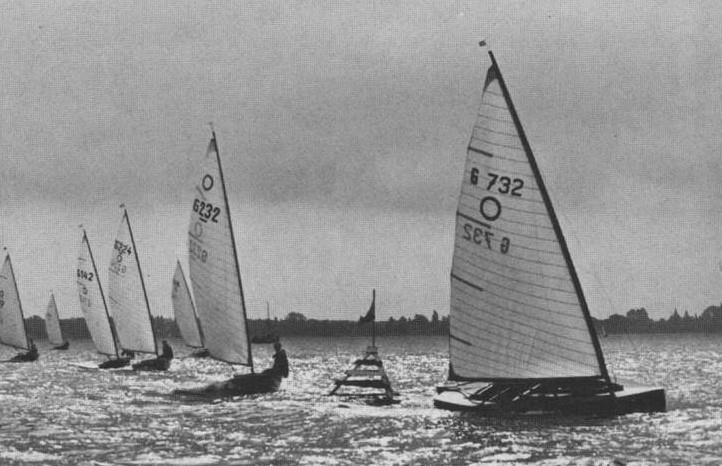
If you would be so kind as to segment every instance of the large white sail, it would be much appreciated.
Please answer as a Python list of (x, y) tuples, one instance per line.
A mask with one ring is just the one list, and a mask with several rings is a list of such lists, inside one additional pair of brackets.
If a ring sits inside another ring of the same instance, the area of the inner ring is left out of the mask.
[(150, 315), (150, 311), (133, 238), (126, 210), (123, 216), (113, 247), (113, 255), (109, 268), (109, 290), (108, 295), (110, 309), (121, 348), (133, 351), (152, 353), (157, 353), (157, 349)]
[(194, 347), (202, 347), (203, 343), (199, 328), (196, 314), (189, 289), (179, 260), (174, 274), (172, 286), (172, 301), (175, 318), (182, 337), (187, 345)]
[(492, 55), (493, 63), (487, 74), (480, 108), (469, 145), (457, 213), (454, 254), (451, 275), (451, 299), (450, 378), (485, 380), (606, 376), (606, 368), (593, 331), (583, 295), (546, 190), (503, 81)]
[(8, 254), (5, 259), (0, 275), (0, 343), (11, 346), (23, 349), (29, 349), (29, 345), (25, 325), (22, 308), (15, 277), (9, 254)]
[(80, 306), (93, 342), (100, 353), (108, 355), (118, 355), (116, 344), (110, 324), (108, 311), (101, 285), (86, 233), (84, 231), (79, 253), (76, 279), (79, 296)]
[(56, 302), (52, 292), (47, 307), (45, 317), (46, 332), (48, 336), (50, 343), (57, 345), (64, 343), (60, 323)]
[(228, 362), (253, 366), (247, 331), (245, 307), (242, 292), (238, 262), (216, 140), (214, 135), (210, 142), (201, 166), (195, 189), (189, 228), (189, 254), (190, 276), (206, 347), (213, 357)]

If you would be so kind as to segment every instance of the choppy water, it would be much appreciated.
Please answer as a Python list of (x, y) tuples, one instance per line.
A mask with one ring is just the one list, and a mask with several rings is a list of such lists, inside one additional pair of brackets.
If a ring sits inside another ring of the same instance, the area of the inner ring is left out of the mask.
[[(48, 463), (53, 464), (464, 464), (476, 463), (611, 464), (616, 461), (628, 464), (722, 464), (722, 337), (718, 336), (614, 336), (604, 339), (605, 355), (617, 377), (667, 388), (668, 412), (659, 414), (637, 414), (608, 419), (545, 419), (499, 420), (438, 410), (431, 404), (435, 385), (444, 381), (447, 364), (447, 339), (443, 337), (382, 338), (376, 343), (395, 388), (403, 394), (401, 404), (381, 407), (324, 395), (333, 387), (332, 380), (366, 349), (366, 339), (300, 338), (285, 340), (292, 371), (279, 393), (214, 403), (183, 403), (163, 395), (173, 389), (226, 378), (232, 374), (231, 367), (208, 360), (176, 359), (169, 373), (139, 374), (82, 370), (65, 364), (70, 361), (100, 360), (89, 341), (73, 342), (68, 352), (47, 351), (48, 346), (40, 343), (41, 359), (34, 363), (0, 365), (0, 464)], [(271, 364), (269, 345), (253, 345), (258, 368)], [(188, 353), (179, 342), (173, 342), (179, 357)], [(10, 357), (13, 352), (3, 347), (0, 358)]]

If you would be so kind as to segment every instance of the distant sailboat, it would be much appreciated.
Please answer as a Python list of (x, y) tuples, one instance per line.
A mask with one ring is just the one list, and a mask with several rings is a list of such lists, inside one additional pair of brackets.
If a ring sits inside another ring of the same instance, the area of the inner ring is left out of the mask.
[[(120, 356), (114, 329), (111, 323), (105, 298), (90, 245), (84, 229), (79, 253), (76, 279), (81, 310), (92, 339), (98, 352), (110, 358), (96, 367), (104, 369), (123, 367), (129, 365), (131, 359)], [(96, 368), (94, 364), (81, 364), (81, 367)]]
[(208, 355), (208, 351), (204, 348), (203, 337), (199, 324), (195, 306), (192, 300), (185, 276), (179, 260), (177, 264), (172, 283), (172, 292), (171, 297), (176, 323), (183, 339), (187, 345), (201, 350), (192, 354), (192, 356), (199, 357), (203, 357)]
[(189, 227), (189, 251), (190, 279), (193, 289), (206, 347), (212, 357), (230, 363), (250, 366), (251, 374), (238, 375), (230, 380), (191, 390), (176, 390), (175, 394), (219, 397), (276, 391), (280, 385), (281, 376), (274, 373), (254, 374), (250, 341), (248, 334), (246, 312), (238, 260), (227, 197), (215, 132), (213, 132), (200, 172), (196, 186)]
[(505, 415), (533, 412), (555, 412), (589, 414), (614, 414), (641, 411), (660, 411), (666, 409), (663, 389), (625, 388), (610, 379), (582, 289), (540, 172), (494, 57), (489, 51), (492, 63), (485, 80), (481, 106), (468, 148), (466, 165), (456, 217), (456, 234), (451, 276), (450, 349), (449, 385), (437, 388), (436, 407)]
[(63, 338), (57, 307), (54, 295), (51, 291), (50, 297), (46, 311), (45, 320), (46, 331), (50, 343), (56, 346), (52, 349), (61, 350), (67, 350), (70, 343)]
[[(149, 304), (127, 211), (124, 209), (122, 218), (113, 248), (113, 255), (109, 268), (109, 294), (110, 308), (121, 348), (128, 351), (154, 354), (158, 357), (158, 351), (151, 313)], [(167, 370), (171, 360), (163, 358), (150, 359), (133, 365), (133, 369)]]
[(7, 345), (19, 349), (27, 350), (29, 352), (20, 354), (7, 361), (12, 362), (28, 362), (36, 360), (38, 356), (37, 350), (32, 342), (28, 338), (21, 302), (17, 287), (16, 279), (9, 254), (7, 254), (0, 275), (0, 344)]

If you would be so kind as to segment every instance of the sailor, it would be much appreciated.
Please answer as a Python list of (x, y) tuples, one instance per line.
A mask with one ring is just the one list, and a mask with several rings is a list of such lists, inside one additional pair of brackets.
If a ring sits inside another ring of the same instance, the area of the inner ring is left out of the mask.
[(269, 372), (280, 375), (285, 378), (289, 376), (289, 369), (287, 357), (286, 353), (282, 346), (280, 342), (276, 342), (274, 345), (275, 354), (273, 355), (274, 361), (273, 367), (266, 371)]
[(11, 361), (33, 361), (37, 360), (39, 355), (37, 348), (32, 339), (29, 339), (29, 351), (25, 353), (20, 353), (13, 357)]
[(174, 357), (172, 347), (168, 344), (167, 340), (163, 340), (162, 343), (162, 352), (159, 358), (170, 360)]

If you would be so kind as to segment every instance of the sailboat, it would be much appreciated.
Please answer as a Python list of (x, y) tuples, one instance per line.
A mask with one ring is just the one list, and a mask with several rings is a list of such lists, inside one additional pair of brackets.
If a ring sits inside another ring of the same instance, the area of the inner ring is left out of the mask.
[(194, 357), (204, 357), (208, 356), (208, 351), (204, 348), (203, 337), (199, 324), (195, 306), (192, 300), (186, 279), (181, 266), (180, 261), (177, 261), (176, 269), (173, 277), (171, 298), (176, 322), (182, 337), (187, 345), (198, 350), (191, 355)]
[(625, 387), (611, 380), (581, 285), (539, 169), (494, 56), (490, 51), (491, 64), (484, 83), (481, 105), (468, 147), (466, 164), (456, 216), (455, 245), (451, 272), (450, 347), (449, 383), (438, 388), (434, 402), (437, 407), (455, 410), (469, 410), (496, 415), (555, 412), (565, 414), (604, 415), (665, 410), (664, 389)]
[(266, 303), (267, 316), (266, 323), (266, 335), (254, 335), (252, 339), (252, 343), (257, 344), (265, 344), (274, 343), (279, 341), (279, 336), (271, 332), (270, 306), (268, 300)]
[[(138, 352), (158, 355), (157, 343), (149, 304), (127, 210), (123, 207), (123, 215), (113, 247), (113, 255), (109, 268), (109, 294), (110, 308), (121, 348), (134, 353)], [(160, 357), (140, 362), (132, 365), (134, 370), (167, 370), (170, 365), (170, 359)]]
[(228, 380), (197, 388), (174, 390), (175, 395), (210, 397), (214, 398), (277, 391), (281, 382), (281, 375), (273, 371), (267, 371), (259, 374), (254, 371), (241, 278), (229, 207), (215, 132), (213, 131), (196, 186), (189, 227), (189, 250), (190, 278), (207, 349), (213, 358), (233, 364), (244, 365), (250, 367), (250, 373), (238, 375)]
[(91, 337), (98, 352), (107, 356), (108, 360), (96, 365), (92, 363), (85, 363), (73, 364), (80, 367), (93, 369), (98, 368), (104, 369), (119, 368), (129, 365), (131, 359), (119, 356), (119, 349), (114, 327), (111, 323), (107, 305), (86, 231), (83, 228), (83, 236), (81, 241), (76, 274), (76, 279), (81, 310)]
[(15, 276), (9, 254), (7, 254), (0, 274), (0, 344), (28, 351), (27, 353), (22, 353), (4, 362), (28, 362), (37, 360), (38, 356), (37, 349), (27, 335), (27, 330)]
[(51, 291), (50, 298), (48, 304), (45, 317), (46, 333), (51, 344), (55, 345), (54, 350), (67, 350), (70, 343), (63, 338), (57, 307), (54, 295)]

